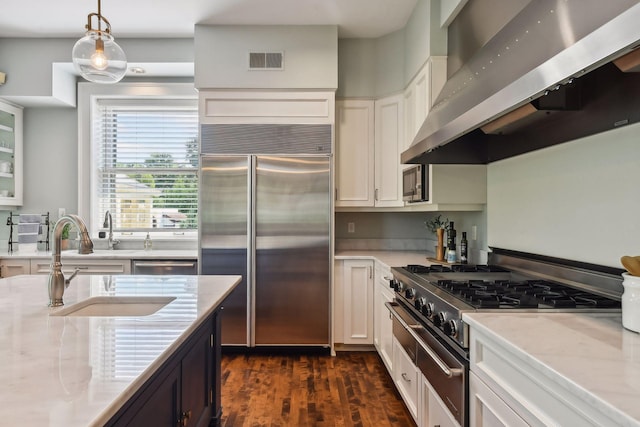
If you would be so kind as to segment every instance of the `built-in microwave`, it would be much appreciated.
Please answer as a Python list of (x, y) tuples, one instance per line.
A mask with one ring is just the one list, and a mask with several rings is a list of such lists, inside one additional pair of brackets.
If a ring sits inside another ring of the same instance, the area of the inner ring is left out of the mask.
[(429, 200), (429, 182), (428, 184), (429, 175), (428, 171), (429, 165), (413, 165), (403, 170), (403, 200), (407, 202), (423, 202)]

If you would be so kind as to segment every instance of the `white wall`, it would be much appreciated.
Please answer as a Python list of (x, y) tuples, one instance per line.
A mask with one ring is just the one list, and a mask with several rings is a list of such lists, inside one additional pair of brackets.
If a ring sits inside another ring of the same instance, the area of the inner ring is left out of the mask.
[[(334, 89), (338, 86), (337, 70), (338, 46), (337, 26), (229, 26), (195, 25), (195, 83), (197, 88), (244, 88), (311, 89), (309, 88)], [(284, 70), (249, 70), (248, 63), (249, 52), (284, 52)]]
[(407, 83), (404, 79), (404, 60), (405, 56), (404, 47), (404, 31), (401, 30), (376, 39), (376, 59), (375, 66), (376, 98), (380, 98), (395, 94), (405, 89)]
[(338, 43), (338, 87), (335, 97), (342, 98), (379, 98), (401, 92), (405, 88), (404, 75), (404, 34), (402, 30), (374, 39), (340, 39)]
[[(78, 188), (77, 149), (77, 116), (75, 108), (25, 108), (24, 113), (24, 196), (22, 207), (0, 210), (0, 223), (5, 225), (10, 209), (14, 212), (41, 214), (50, 212), (52, 222), (57, 219), (58, 208), (65, 208), (68, 213), (77, 213)], [(9, 227), (0, 226), (0, 248), (5, 251), (9, 236)]]
[(443, 28), (447, 26), (456, 18), (457, 14), (464, 6), (468, 0), (440, 0), (440, 24)]
[(367, 97), (380, 98), (401, 92), (424, 66), (430, 56), (447, 56), (447, 29), (440, 26), (440, 0), (419, 0), (405, 28), (375, 39), (339, 39), (339, 81), (336, 96), (340, 98), (351, 97)]
[(640, 255), (640, 137), (640, 124), (636, 124), (490, 164), (488, 168), (488, 245), (497, 247), (622, 268), (619, 261), (622, 255)]
[[(341, 250), (410, 250), (433, 254), (437, 239), (435, 235), (426, 229), (425, 222), (440, 214), (442, 219), (446, 218), (453, 222), (457, 233), (458, 252), (462, 232), (467, 232), (470, 263), (486, 263), (486, 236), (485, 232), (486, 216), (486, 211), (474, 211), (472, 212), (339, 212), (335, 214), (335, 227), (336, 249)], [(472, 239), (471, 231), (473, 226), (477, 227), (477, 240)], [(348, 223), (354, 223), (355, 233), (348, 233)]]
[(336, 98), (370, 98), (375, 97), (376, 91), (376, 77), (375, 72), (377, 43), (375, 39), (341, 39), (338, 43), (338, 87), (336, 93)]
[[(0, 86), (0, 96), (20, 105), (39, 103), (45, 105), (68, 107), (75, 107), (75, 78), (71, 61), (71, 52), (77, 38), (42, 39), (38, 38), (0, 38), (0, 56), (3, 70), (7, 75), (6, 85)], [(193, 39), (120, 39), (116, 41), (121, 45), (126, 54), (129, 63), (193, 63)]]
[(427, 59), (431, 56), (447, 56), (447, 28), (440, 28), (440, 1), (436, 0), (419, 0), (405, 28), (405, 54), (404, 75), (405, 85), (410, 82), (424, 65)]

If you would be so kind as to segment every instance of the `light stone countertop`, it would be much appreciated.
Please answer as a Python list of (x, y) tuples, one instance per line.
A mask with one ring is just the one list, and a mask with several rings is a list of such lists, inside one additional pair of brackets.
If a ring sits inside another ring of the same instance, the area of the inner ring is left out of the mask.
[(640, 426), (640, 334), (622, 328), (621, 313), (572, 313), (472, 313), (463, 315), (463, 320), (471, 326), (495, 338), (522, 360), (575, 396), (588, 403), (602, 413), (607, 415), (620, 426)]
[(174, 300), (151, 315), (135, 317), (96, 317), (50, 316), (50, 312), (62, 309), (48, 307), (47, 276), (27, 276), (23, 275), (0, 280), (0, 403), (0, 424), (33, 427), (51, 426), (70, 427), (100, 426), (107, 422), (115, 413), (220, 304), (240, 280), (240, 276), (77, 276), (65, 291), (65, 307), (93, 296), (176, 296)]
[[(78, 258), (89, 259), (93, 258), (108, 259), (198, 259), (198, 250), (170, 250), (162, 249), (146, 251), (142, 249), (133, 249), (135, 250), (121, 249), (110, 250), (102, 249), (95, 249), (92, 254), (83, 255), (78, 253), (77, 249), (63, 251), (61, 254), (63, 260), (66, 258)], [(15, 251), (16, 252), (0, 254), (0, 259), (49, 259), (53, 256), (51, 252), (37, 251), (39, 252)]]
[(427, 258), (427, 254), (425, 253), (404, 251), (372, 251), (351, 250), (347, 251), (337, 251), (335, 254), (335, 260), (354, 259), (375, 259), (389, 267), (398, 267), (405, 266), (409, 264), (415, 264), (428, 265), (433, 264)]

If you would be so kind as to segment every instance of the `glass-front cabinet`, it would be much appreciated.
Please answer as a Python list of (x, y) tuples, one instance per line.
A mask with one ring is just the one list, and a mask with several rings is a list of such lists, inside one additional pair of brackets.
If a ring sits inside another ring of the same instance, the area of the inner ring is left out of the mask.
[(20, 206), (23, 202), (22, 162), (23, 132), (23, 109), (0, 100), (0, 206)]

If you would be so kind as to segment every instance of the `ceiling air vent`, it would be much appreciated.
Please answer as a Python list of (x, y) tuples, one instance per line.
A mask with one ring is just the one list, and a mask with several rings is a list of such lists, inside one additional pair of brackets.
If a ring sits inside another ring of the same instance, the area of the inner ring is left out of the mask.
[(283, 70), (283, 52), (249, 52), (249, 70)]

